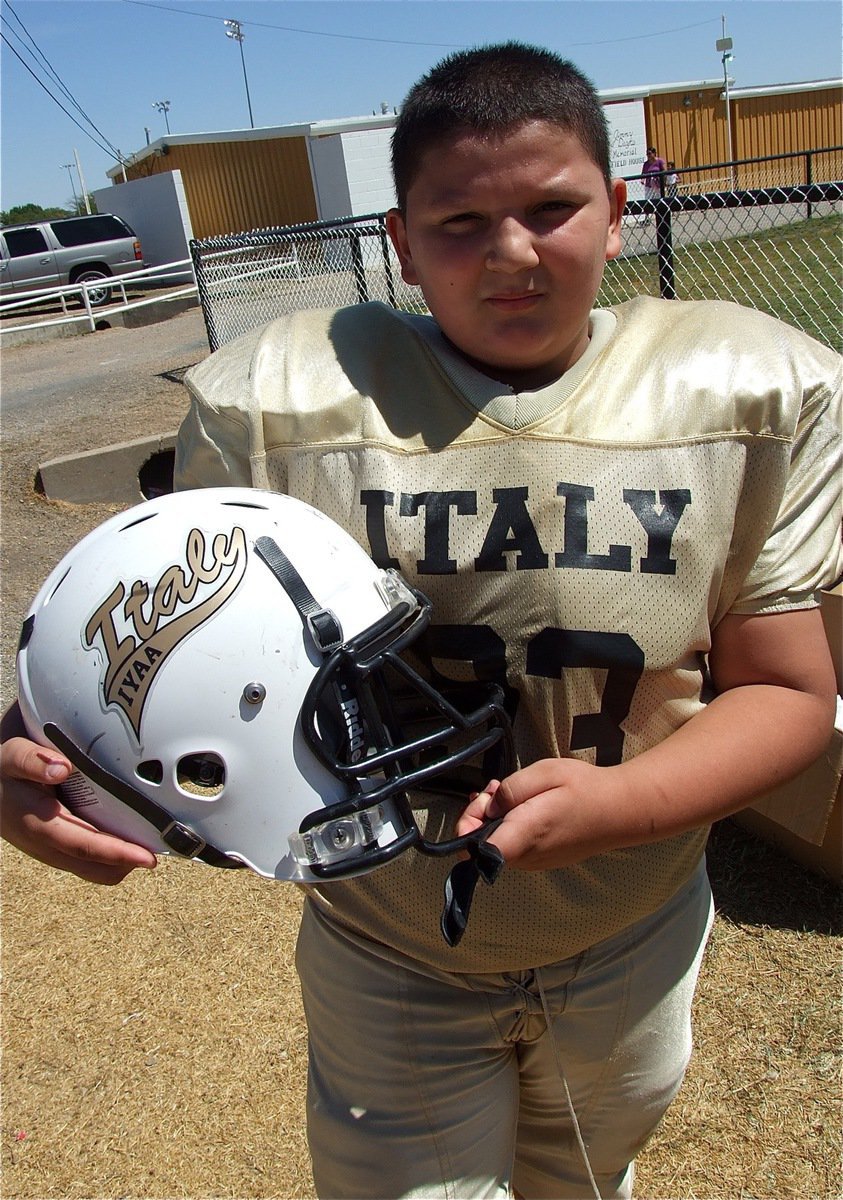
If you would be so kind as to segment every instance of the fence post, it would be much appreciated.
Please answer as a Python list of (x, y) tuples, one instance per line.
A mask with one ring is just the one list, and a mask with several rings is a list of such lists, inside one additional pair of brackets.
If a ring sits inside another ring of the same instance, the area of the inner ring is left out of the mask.
[[(807, 151), (805, 156), (806, 160), (806, 183), (809, 189), (813, 182), (813, 157), (811, 151)], [(809, 198), (806, 205), (806, 213), (807, 219), (812, 219), (813, 205)]]
[(210, 351), (215, 352), (222, 345), (216, 322), (210, 292), (210, 282), (206, 277), (204, 266), (204, 259), (197, 239), (192, 239), (189, 244), (189, 248), (197, 287), (197, 292), (204, 318)]
[(655, 214), (660, 296), (665, 299), (676, 299), (674, 261), (672, 241), (672, 218), (669, 203), (661, 199), (654, 202)]
[(379, 230), (384, 266), (387, 291), (387, 296), (390, 304), (393, 308), (397, 308), (396, 296), (392, 270), (392, 265), (389, 252), (389, 244), (384, 215), (381, 214), (378, 219)]
[(89, 326), (91, 332), (96, 332), (96, 327), (89, 295), (88, 290), (88, 284), (84, 282), (81, 284), (83, 304), (87, 314), (87, 319)]
[(354, 275), (360, 303), (366, 303), (369, 299), (368, 287), (361, 248), (361, 236), (358, 230), (352, 228), (349, 232), (350, 246)]

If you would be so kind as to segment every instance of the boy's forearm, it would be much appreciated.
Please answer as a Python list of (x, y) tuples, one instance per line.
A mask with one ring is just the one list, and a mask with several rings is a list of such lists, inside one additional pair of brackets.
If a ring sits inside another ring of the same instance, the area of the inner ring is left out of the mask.
[(626, 807), (628, 817), (640, 806), (637, 836), (644, 840), (667, 836), (717, 820), (749, 805), (756, 797), (797, 775), (821, 754), (831, 734), (835, 709), (835, 678), (820, 613), (817, 608), (754, 616), (728, 615), (713, 631), (709, 663), (717, 695), (699, 714), (660, 744), (622, 766), (624, 787), (634, 802)]
[(607, 827), (607, 838), (620, 846), (662, 839), (712, 822), (748, 806), (757, 796), (796, 776), (821, 754), (831, 734), (834, 714), (834, 696), (778, 686), (755, 684), (731, 689), (715, 698), (703, 711), (659, 745), (615, 769), (622, 798), (615, 813), (618, 825), (614, 836)]
[(596, 767), (574, 758), (538, 760), (503, 780), (497, 790), (487, 790), (471, 800), (457, 829), (460, 834), (493, 817), (504, 816), (504, 822), (490, 837), (511, 866), (534, 870), (564, 867), (605, 852), (662, 840), (709, 824), (750, 804), (758, 796), (799, 773), (823, 751), (831, 734), (835, 705), (834, 674), (818, 610), (804, 610), (766, 616), (727, 616), (714, 633), (709, 662), (718, 696), (694, 717), (655, 746), (618, 766)]

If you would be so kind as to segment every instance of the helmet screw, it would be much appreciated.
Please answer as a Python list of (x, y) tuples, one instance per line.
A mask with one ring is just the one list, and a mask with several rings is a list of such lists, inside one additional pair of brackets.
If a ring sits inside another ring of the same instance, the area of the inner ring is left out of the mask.
[(264, 685), (258, 682), (251, 682), (245, 686), (243, 693), (243, 698), (248, 704), (255, 705), (261, 704), (266, 699), (266, 689)]

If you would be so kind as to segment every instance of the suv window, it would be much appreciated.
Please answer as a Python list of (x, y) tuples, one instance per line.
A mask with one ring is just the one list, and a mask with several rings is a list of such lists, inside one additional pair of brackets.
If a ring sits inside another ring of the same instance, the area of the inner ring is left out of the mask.
[(5, 231), (3, 235), (5, 239), (10, 257), (19, 257), (31, 254), (42, 253), (48, 250), (47, 243), (41, 231), (35, 228), (26, 228), (22, 229)]
[(87, 217), (63, 219), (51, 222), (51, 226), (59, 243), (66, 248), (96, 242), (122, 239), (133, 236), (132, 231), (120, 220), (112, 215), (104, 214)]

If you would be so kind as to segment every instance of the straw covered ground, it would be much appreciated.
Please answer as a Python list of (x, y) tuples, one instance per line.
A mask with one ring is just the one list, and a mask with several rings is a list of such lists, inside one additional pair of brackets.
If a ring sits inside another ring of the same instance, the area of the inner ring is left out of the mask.
[[(4, 859), (4, 992), (3, 1195), (9, 1200), (184, 1197), (299, 1198), (313, 1197), (303, 1123), (306, 1039), (292, 960), (299, 901), (292, 888), (168, 861), (114, 889), (97, 889), (60, 875), (7, 850)], [(683, 1091), (640, 1163), (638, 1197), (669, 1199), (839, 1197), (838, 962), (831, 889), (794, 869), (729, 824), (718, 830), (711, 855), (719, 912), (696, 1005), (696, 1052)], [(346, 1036), (338, 1013), (337, 1037)]]
[[(3, 987), (2, 1195), (8, 1200), (308, 1198), (313, 1196), (303, 1119), (307, 1043), (292, 959), (301, 898), (293, 889), (250, 876), (165, 861), (153, 872), (137, 872), (117, 889), (97, 888), (48, 869), (7, 847), (2, 857)], [(713, 834), (709, 863), (719, 910), (696, 1003), (696, 1052), (683, 1091), (639, 1164), (640, 1200), (752, 1200), (840, 1196), (840, 893), (727, 821)], [(88, 389), (63, 411), (43, 406), (6, 416), (3, 425), (3, 697), (13, 695), (12, 659), (19, 621), (42, 578), (66, 549), (113, 510), (52, 503), (32, 491), (33, 470), (48, 457), (118, 440), (103, 428), (106, 397)], [(119, 403), (120, 440), (173, 429), (185, 408), (184, 394), (160, 373), (186, 363), (158, 354), (155, 371), (110, 379), (111, 398)], [(69, 370), (80, 350), (28, 348), (9, 353), (4, 381), (61, 361)], [(112, 340), (118, 359), (124, 342)], [(346, 1036), (338, 1013), (337, 1037)]]

